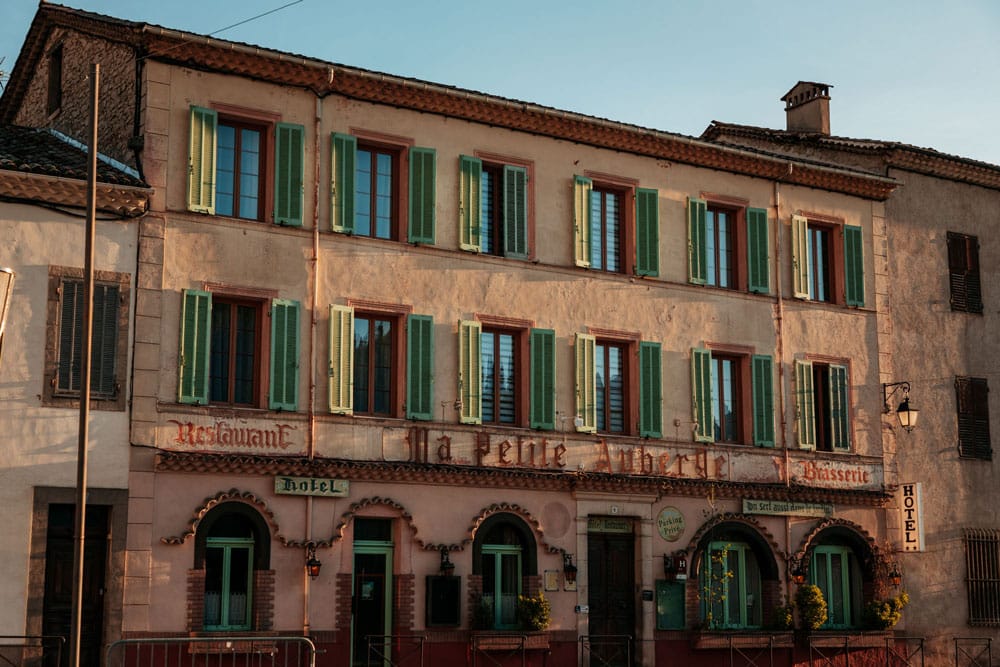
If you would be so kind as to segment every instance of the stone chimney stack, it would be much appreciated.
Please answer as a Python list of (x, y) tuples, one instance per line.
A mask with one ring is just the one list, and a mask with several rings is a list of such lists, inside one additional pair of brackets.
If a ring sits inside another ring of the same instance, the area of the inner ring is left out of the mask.
[(824, 135), (830, 135), (829, 89), (833, 87), (823, 83), (800, 81), (780, 99), (786, 103), (786, 129), (790, 132), (797, 132), (816, 133)]

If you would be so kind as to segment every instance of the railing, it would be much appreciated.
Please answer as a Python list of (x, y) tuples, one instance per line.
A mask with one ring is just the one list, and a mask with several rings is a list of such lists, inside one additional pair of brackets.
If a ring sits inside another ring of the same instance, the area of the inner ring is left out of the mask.
[(588, 657), (590, 667), (632, 667), (632, 635), (584, 635), (579, 638), (581, 648), (580, 653), (581, 664), (587, 664)]
[(66, 637), (50, 635), (6, 635), (0, 637), (0, 666), (5, 667), (37, 665), (61, 665), (61, 657), (66, 641)]
[(481, 659), (488, 665), (503, 665), (508, 657), (517, 656), (522, 667), (526, 664), (526, 658), (528, 635), (513, 633), (473, 633), (470, 642), (471, 664), (476, 667)]
[(369, 635), (364, 638), (367, 643), (367, 655), (365, 667), (423, 667), (424, 661), (424, 637), (419, 635)]
[(955, 667), (992, 667), (992, 638), (985, 638), (954, 637), (955, 651)]
[(900, 637), (886, 637), (886, 667), (924, 667), (924, 637), (916, 637), (898, 636)]
[(308, 637), (275, 636), (271, 637), (251, 636), (214, 636), (190, 638), (148, 638), (119, 640), (109, 646), (106, 655), (105, 667), (188, 667), (196, 664), (200, 667), (315, 667), (317, 649)]
[(809, 663), (811, 667), (851, 667), (852, 661), (860, 665), (883, 664), (887, 667), (922, 667), (924, 663), (923, 637), (897, 637), (890, 634), (848, 634), (840, 635), (823, 633), (809, 636)]

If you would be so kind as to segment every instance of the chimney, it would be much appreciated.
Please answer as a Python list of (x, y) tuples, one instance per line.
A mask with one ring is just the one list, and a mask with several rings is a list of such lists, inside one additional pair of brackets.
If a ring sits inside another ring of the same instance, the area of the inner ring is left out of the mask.
[(780, 99), (786, 103), (786, 129), (790, 132), (818, 133), (824, 135), (830, 135), (829, 88), (833, 87), (823, 83), (800, 81)]

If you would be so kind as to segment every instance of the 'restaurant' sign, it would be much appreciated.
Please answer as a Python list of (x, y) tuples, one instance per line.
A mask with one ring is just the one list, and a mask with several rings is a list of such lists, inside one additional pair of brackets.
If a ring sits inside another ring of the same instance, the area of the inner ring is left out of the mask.
[(277, 476), (275, 480), (275, 493), (279, 494), (336, 497), (347, 497), (349, 490), (349, 480), (321, 478)]
[(922, 496), (920, 483), (907, 483), (900, 486), (901, 529), (902, 533), (902, 551), (907, 552), (921, 552), (925, 550), (922, 514)]

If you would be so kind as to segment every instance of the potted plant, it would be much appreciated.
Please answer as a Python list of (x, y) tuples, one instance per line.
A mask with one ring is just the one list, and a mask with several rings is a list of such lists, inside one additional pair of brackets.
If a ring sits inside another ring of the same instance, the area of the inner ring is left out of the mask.
[(551, 605), (542, 592), (534, 596), (519, 595), (517, 603), (517, 617), (522, 626), (529, 631), (542, 631), (548, 628), (551, 621)]
[(828, 617), (827, 612), (827, 604), (819, 587), (811, 584), (806, 584), (799, 587), (796, 593), (795, 605), (798, 610), (801, 628), (806, 631), (813, 631), (818, 629), (826, 623)]
[(903, 608), (909, 603), (909, 595), (905, 592), (901, 592), (898, 596), (882, 599), (873, 600), (866, 605), (863, 614), (863, 620), (866, 627), (877, 630), (888, 630), (894, 627), (900, 620)]

